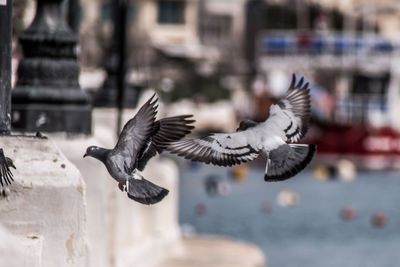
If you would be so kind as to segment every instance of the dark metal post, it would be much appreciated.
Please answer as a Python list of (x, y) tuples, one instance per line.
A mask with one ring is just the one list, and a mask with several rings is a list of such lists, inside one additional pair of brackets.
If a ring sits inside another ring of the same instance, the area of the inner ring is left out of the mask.
[(19, 64), (17, 85), (12, 94), (13, 105), (12, 116), (13, 127), (21, 131), (37, 131), (79, 133), (91, 133), (91, 108), (89, 98), (80, 87), (78, 82), (79, 72), (79, 66), (76, 53), (78, 38), (68, 26), (62, 13), (62, 0), (37, 0), (37, 9), (35, 17), (32, 23), (21, 35), (19, 39), (23, 49), (24, 57)]
[(119, 53), (118, 60), (118, 70), (117, 83), (118, 93), (117, 97), (118, 103), (118, 109), (117, 132), (117, 137), (121, 129), (122, 123), (122, 116), (124, 105), (125, 86), (126, 68), (125, 60), (126, 50), (126, 24), (127, 4), (127, 0), (118, 0), (118, 11), (119, 15), (118, 20), (119, 29), (113, 29), (119, 32), (118, 55)]
[[(128, 1), (115, 0), (111, 0), (112, 5), (111, 6), (112, 10), (113, 30), (112, 36), (110, 39), (111, 42), (105, 58), (104, 69), (106, 70), (107, 76), (101, 88), (95, 93), (93, 103), (95, 107), (118, 107), (119, 98), (118, 93), (118, 81), (121, 74), (119, 68), (120, 68), (119, 61), (120, 54), (121, 42), (126, 48), (126, 35), (127, 11), (130, 7)], [(141, 87), (137, 85), (128, 85), (126, 81), (126, 74), (124, 80), (126, 90), (123, 98), (124, 106), (127, 107), (135, 107)], [(124, 51), (124, 56), (122, 61), (126, 61), (126, 51)], [(125, 66), (124, 67), (126, 70), (126, 63), (124, 62)], [(123, 31), (122, 28), (126, 28)]]
[(81, 10), (80, 1), (78, 0), (68, 0), (67, 5), (68, 3), (67, 10), (67, 15), (66, 13), (67, 20), (69, 27), (73, 30), (75, 34), (79, 35), (79, 31), (81, 19)]
[(254, 75), (256, 71), (255, 63), (257, 50), (256, 50), (259, 34), (264, 26), (265, 14), (264, 16), (265, 10), (265, 1), (261, 0), (250, 0), (245, 3), (246, 13), (246, 28), (245, 32), (246, 32), (244, 40), (245, 54), (246, 60), (249, 67), (250, 73)]
[(12, 12), (12, 0), (0, 0), (0, 134), (10, 134), (11, 128), (11, 60), (11, 38), (12, 26), (11, 22)]

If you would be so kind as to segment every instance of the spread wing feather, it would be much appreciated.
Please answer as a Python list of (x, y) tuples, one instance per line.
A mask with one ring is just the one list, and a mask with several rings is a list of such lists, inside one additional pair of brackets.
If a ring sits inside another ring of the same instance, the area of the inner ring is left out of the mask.
[(194, 128), (192, 124), (196, 121), (192, 119), (193, 115), (183, 115), (179, 116), (164, 118), (156, 122), (155, 130), (153, 135), (152, 140), (156, 148), (159, 153), (163, 150), (172, 142), (178, 141), (184, 137), (191, 132)]
[(154, 157), (158, 153), (160, 153), (171, 143), (179, 140), (191, 132), (194, 127), (192, 124), (196, 121), (191, 119), (194, 115), (182, 115), (180, 116), (170, 117), (161, 119), (155, 122), (154, 125), (152, 134), (143, 150), (141, 151), (138, 162), (138, 169), (142, 171), (150, 158)]
[(207, 164), (212, 164), (220, 166), (230, 166), (253, 160), (259, 156), (259, 150), (249, 144), (245, 132), (237, 132), (230, 134), (214, 134), (198, 139), (191, 139), (175, 142), (168, 146), (167, 150), (180, 156), (193, 160), (203, 162)]
[(137, 161), (138, 153), (142, 150), (146, 143), (153, 130), (154, 126), (155, 119), (157, 112), (157, 105), (156, 105), (158, 98), (154, 99), (155, 93), (139, 110), (135, 116), (126, 123), (119, 137), (119, 139), (113, 151), (114, 153), (118, 154), (124, 158), (124, 164), (128, 169), (129, 172), (133, 171), (136, 167), (135, 165)]
[(272, 105), (270, 109), (270, 116), (267, 122), (277, 125), (284, 133), (289, 143), (293, 143), (299, 141), (306, 134), (310, 117), (310, 104), (309, 83), (304, 83), (304, 78), (302, 77), (299, 82), (296, 83), (296, 76), (293, 74), (291, 83), (285, 97), (279, 101), (276, 105)]
[(6, 157), (5, 157), (3, 149), (0, 148), (0, 188), (3, 187), (10, 185), (14, 179), (13, 180), (13, 175), (10, 169), (10, 167), (15, 168), (15, 167), (12, 160), (10, 158)]

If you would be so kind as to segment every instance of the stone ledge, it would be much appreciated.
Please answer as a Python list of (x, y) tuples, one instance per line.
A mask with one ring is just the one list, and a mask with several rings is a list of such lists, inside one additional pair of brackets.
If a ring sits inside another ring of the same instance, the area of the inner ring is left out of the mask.
[[(86, 266), (87, 262), (86, 217), (85, 185), (77, 168), (67, 160), (54, 143), (50, 140), (28, 137), (0, 137), (0, 147), (4, 149), (5, 155), (13, 159), (17, 170), (13, 170), (15, 182), (10, 186), (10, 197), (0, 199), (0, 222), (12, 236), (16, 237), (18, 246), (31, 250), (28, 254), (30, 262), (21, 266)], [(0, 266), (9, 266), (6, 261), (1, 260)]]
[(200, 235), (199, 236), (185, 237), (182, 242), (180, 249), (171, 257), (156, 267), (261, 267), (266, 266), (265, 261), (265, 257), (262, 251), (255, 245), (241, 241), (235, 240), (220, 236)]

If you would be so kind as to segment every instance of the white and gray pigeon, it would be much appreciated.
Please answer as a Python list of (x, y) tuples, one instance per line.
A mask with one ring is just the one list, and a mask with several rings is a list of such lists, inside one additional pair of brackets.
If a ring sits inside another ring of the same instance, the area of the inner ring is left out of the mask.
[(199, 139), (190, 139), (177, 141), (168, 146), (167, 150), (185, 158), (210, 164), (221, 166), (230, 166), (254, 160), (260, 155), (266, 157), (266, 163), (264, 181), (278, 181), (285, 180), (292, 177), (305, 168), (312, 159), (316, 150), (316, 145), (312, 144), (296, 144), (306, 133), (310, 115), (310, 103), (309, 84), (304, 82), (303, 77), (296, 83), (296, 78), (293, 73), (292, 81), (285, 97), (269, 108), (269, 117), (263, 122), (258, 123), (250, 120), (246, 120), (241, 122), (239, 127), (235, 133), (215, 133)]
[(109, 173), (118, 183), (120, 189), (127, 192), (128, 197), (140, 203), (149, 205), (159, 202), (167, 195), (169, 191), (143, 178), (137, 171), (142, 171), (150, 158), (161, 152), (172, 142), (179, 140), (189, 133), (194, 128), (191, 124), (195, 121), (190, 119), (193, 115), (186, 115), (164, 118), (156, 121), (155, 119), (157, 112), (157, 100), (154, 94), (139, 110), (135, 116), (126, 123), (120, 135), (116, 146), (112, 149), (108, 149), (95, 146), (88, 147), (84, 157), (89, 156), (93, 157), (104, 163)]

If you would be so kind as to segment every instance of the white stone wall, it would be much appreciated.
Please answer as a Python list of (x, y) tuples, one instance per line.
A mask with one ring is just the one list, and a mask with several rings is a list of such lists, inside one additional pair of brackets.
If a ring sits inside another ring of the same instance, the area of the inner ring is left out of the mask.
[(41, 248), (43, 239), (33, 239), (29, 236), (25, 237), (22, 237), (14, 235), (1, 225), (0, 226), (0, 260), (0, 266), (8, 267), (12, 267), (31, 266), (36, 267), (41, 266), (41, 258), (38, 254), (39, 250), (34, 248)]
[(68, 138), (65, 136), (48, 136), (57, 144), (66, 156), (80, 171), (86, 184), (87, 219), (88, 231), (89, 262), (88, 266), (92, 267), (102, 267), (111, 266), (111, 255), (110, 251), (112, 250), (111, 243), (113, 231), (112, 230), (112, 207), (114, 203), (113, 196), (115, 190), (115, 186), (109, 176), (104, 166), (100, 162), (83, 157), (87, 146), (94, 145), (102, 145), (93, 138), (84, 136), (72, 138)]
[[(41, 266), (45, 267), (78, 266), (86, 266), (88, 261), (87, 254), (86, 225), (86, 206), (85, 185), (77, 168), (65, 158), (52, 141), (42, 139), (26, 137), (0, 137), (0, 145), (7, 156), (13, 159), (17, 170), (13, 170), (15, 181), (10, 187), (10, 197), (0, 199), (0, 225), (6, 229), (0, 234), (6, 236), (5, 243), (8, 239), (14, 253), (1, 258), (0, 267), (19, 266)], [(7, 254), (7, 247), (0, 245), (0, 255)]]

